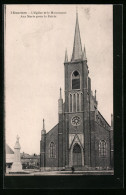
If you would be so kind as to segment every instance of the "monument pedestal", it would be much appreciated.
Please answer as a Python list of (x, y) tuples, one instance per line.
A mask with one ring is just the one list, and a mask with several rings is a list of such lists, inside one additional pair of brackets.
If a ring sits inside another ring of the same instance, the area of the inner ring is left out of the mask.
[(22, 164), (19, 162), (14, 162), (12, 165), (11, 173), (12, 172), (21, 172), (22, 170)]

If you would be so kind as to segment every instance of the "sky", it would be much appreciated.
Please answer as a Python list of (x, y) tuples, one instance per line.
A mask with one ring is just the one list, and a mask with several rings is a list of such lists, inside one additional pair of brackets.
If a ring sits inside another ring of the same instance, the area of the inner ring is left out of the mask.
[[(89, 70), (89, 76), (91, 79), (91, 86), (94, 95), (95, 88), (97, 92), (98, 109), (110, 125), (111, 123), (111, 113), (113, 113), (113, 16), (112, 5), (62, 5), (6, 5), (5, 24), (5, 43), (4, 47), (5, 59), (5, 134), (6, 142), (13, 150), (16, 140), (17, 133), (20, 138), (21, 152), (32, 154), (34, 153), (39, 154), (40, 152), (40, 143), (43, 117), (45, 120), (45, 127), (47, 132), (58, 123), (58, 107), (59, 89), (62, 88), (62, 95), (64, 100), (64, 66), (65, 50), (67, 49), (69, 61), (71, 58), (73, 46), (76, 17), (76, 8), (78, 11), (78, 15), (80, 31), (82, 46), (86, 48), (86, 52)], [(60, 12), (55, 14), (50, 12)]]

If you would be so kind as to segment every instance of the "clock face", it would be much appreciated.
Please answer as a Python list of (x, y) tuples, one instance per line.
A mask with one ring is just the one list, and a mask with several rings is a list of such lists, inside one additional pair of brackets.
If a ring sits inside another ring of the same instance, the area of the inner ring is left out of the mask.
[(74, 116), (71, 120), (71, 124), (74, 126), (79, 126), (81, 122), (81, 118), (78, 116)]

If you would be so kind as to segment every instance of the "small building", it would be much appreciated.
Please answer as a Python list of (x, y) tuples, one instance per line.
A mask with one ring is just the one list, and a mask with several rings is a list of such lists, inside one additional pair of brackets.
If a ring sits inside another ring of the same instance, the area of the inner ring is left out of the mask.
[(14, 152), (7, 143), (6, 145), (6, 172), (8, 172), (11, 168), (14, 161)]
[(23, 152), (22, 154), (21, 152), (21, 162), (24, 170), (25, 169), (30, 169), (34, 168), (38, 169), (40, 166), (40, 155), (35, 154), (31, 155), (28, 154)]

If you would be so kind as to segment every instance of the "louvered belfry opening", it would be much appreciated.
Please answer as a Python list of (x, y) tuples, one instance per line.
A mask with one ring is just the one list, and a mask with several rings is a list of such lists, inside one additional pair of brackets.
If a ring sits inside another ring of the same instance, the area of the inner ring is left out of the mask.
[(80, 75), (78, 71), (74, 71), (72, 75), (72, 89), (80, 89)]

